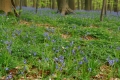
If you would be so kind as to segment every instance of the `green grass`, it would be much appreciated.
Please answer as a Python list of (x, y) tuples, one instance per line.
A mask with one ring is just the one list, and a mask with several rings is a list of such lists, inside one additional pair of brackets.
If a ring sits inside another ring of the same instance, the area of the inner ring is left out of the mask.
[[(73, 80), (89, 80), (97, 75), (101, 72), (105, 74), (107, 70), (102, 72), (100, 68), (104, 65), (109, 68), (109, 72), (106, 78), (104, 79), (115, 78), (120, 78), (120, 67), (119, 69), (120, 63), (119, 64), (120, 54), (120, 29), (119, 31), (120, 23), (120, 18), (113, 16), (111, 16), (112, 19), (109, 19), (110, 17), (105, 17), (104, 21), (102, 22), (99, 21), (99, 13), (97, 12), (86, 12), (82, 11), (78, 12), (74, 15), (73, 14), (65, 16), (62, 16), (58, 14), (51, 10), (42, 10), (36, 14), (32, 13), (23, 12), (20, 19), (16, 19), (15, 17), (11, 16), (0, 16), (0, 79), (4, 76), (12, 75), (12, 78), (16, 80), (21, 77), (24, 76), (24, 77), (31, 76), (35, 78), (41, 78), (45, 80), (52, 78), (56, 80), (68, 79)], [(27, 25), (20, 22), (22, 21), (20, 20), (28, 22), (28, 24)], [(91, 16), (92, 16), (92, 14), (94, 18), (88, 17)], [(48, 24), (49, 25), (44, 25), (44, 24)], [(20, 67), (18, 68), (15, 67)]]

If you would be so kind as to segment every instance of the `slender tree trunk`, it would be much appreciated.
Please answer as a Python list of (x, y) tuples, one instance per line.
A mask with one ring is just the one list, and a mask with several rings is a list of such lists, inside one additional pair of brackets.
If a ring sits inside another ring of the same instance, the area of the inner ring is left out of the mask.
[(85, 10), (91, 10), (92, 9), (91, 5), (92, 7), (92, 0), (85, 0)]
[(103, 17), (105, 12), (106, 0), (103, 0), (102, 9), (101, 10), (100, 21), (103, 21)]
[(55, 0), (52, 0), (52, 9), (55, 9)]
[(81, 8), (83, 11), (84, 7), (83, 2), (85, 1), (81, 0)]
[(38, 12), (39, 0), (36, 0), (36, 14)]
[(114, 6), (113, 4), (114, 10), (114, 12), (118, 12), (118, 0), (114, 0)]
[(18, 5), (19, 7), (19, 0), (14, 0), (16, 8)]
[(106, 0), (105, 7), (105, 17), (107, 14), (107, 0)]
[(33, 0), (33, 7), (36, 7), (36, 0)]
[(22, 0), (22, 6), (28, 7), (27, 6), (27, 0)]
[(11, 0), (11, 3), (13, 7), (14, 13), (16, 17), (19, 17), (19, 15), (16, 10), (16, 7), (14, 1), (15, 0)]
[(80, 10), (80, 0), (77, 0), (78, 5), (77, 9)]
[(110, 0), (108, 0), (108, 6), (107, 7), (109, 11), (111, 9)]
[(19, 16), (21, 14), (22, 6), (22, 0), (20, 0), (20, 5), (19, 12)]
[(49, 0), (49, 8), (52, 8), (52, 0)]

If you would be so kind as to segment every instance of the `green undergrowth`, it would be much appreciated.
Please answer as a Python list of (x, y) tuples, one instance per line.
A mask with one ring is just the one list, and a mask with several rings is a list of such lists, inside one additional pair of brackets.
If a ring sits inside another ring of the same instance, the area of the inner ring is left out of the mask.
[[(16, 80), (19, 78), (28, 76), (28, 75), (34, 77), (32, 78), (52, 79), (59, 80), (63, 79), (78, 80), (87, 80), (95, 78), (99, 78), (95, 76), (101, 73), (102, 73), (101, 66), (105, 65), (106, 67), (110, 67), (107, 76), (104, 71), (102, 76), (106, 75), (105, 79), (114, 78), (120, 78), (120, 67), (119, 69), (120, 63), (119, 64), (120, 54), (120, 23), (120, 19), (116, 17), (110, 17), (114, 19), (110, 19), (109, 21), (109, 17), (105, 17), (103, 22), (99, 22), (99, 13), (95, 12), (89, 15), (84, 17), (85, 13), (87, 15), (91, 12), (77, 12), (76, 14), (72, 14), (65, 16), (58, 14), (51, 10), (47, 15), (47, 11), (39, 12), (37, 14), (30, 12), (32, 13), (26, 12), (22, 13), (20, 19), (18, 19), (12, 16), (0, 16), (0, 78), (1, 78), (6, 75), (5, 79), (6, 78), (10, 75), (12, 75), (12, 78)], [(27, 24), (23, 24), (19, 21), (24, 21), (28, 22), (28, 26)], [(91, 15), (94, 14), (94, 18), (89, 17), (89, 16), (93, 16)], [(42, 24), (48, 24), (47, 26), (45, 25), (39, 25)], [(32, 75), (36, 75), (38, 77), (36, 77)], [(16, 70), (16, 72), (13, 71)], [(20, 67), (18, 68), (15, 67)]]

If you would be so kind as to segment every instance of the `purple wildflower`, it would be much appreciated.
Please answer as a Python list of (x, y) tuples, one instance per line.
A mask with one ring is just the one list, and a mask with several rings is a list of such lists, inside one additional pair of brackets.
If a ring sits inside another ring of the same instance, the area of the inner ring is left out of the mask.
[(116, 60), (108, 60), (109, 65), (112, 66), (114, 65), (115, 61)]
[(83, 59), (84, 62), (88, 62), (87, 58), (85, 56)]
[(79, 64), (82, 65), (83, 63), (83, 61), (80, 61)]

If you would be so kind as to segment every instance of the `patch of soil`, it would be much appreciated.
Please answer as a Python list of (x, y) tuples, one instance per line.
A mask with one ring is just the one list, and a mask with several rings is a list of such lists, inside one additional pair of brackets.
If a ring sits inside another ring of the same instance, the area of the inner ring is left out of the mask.
[(20, 20), (19, 24), (30, 26), (32, 23), (33, 22), (24, 21), (26, 20)]
[[(27, 79), (27, 80), (35, 80), (35, 79), (38, 80), (38, 79), (42, 79), (42, 77), (44, 75), (44, 77), (48, 76), (49, 75), (51, 74), (51, 71), (50, 70), (40, 70), (37, 67), (32, 67), (32, 68), (30, 68), (30, 71), (26, 71), (24, 72), (25, 77), (22, 76), (18, 80), (26, 80)], [(9, 70), (7, 73), (8, 74), (7, 76), (3, 76), (2, 78), (0, 78), (0, 80), (6, 80), (7, 77), (10, 77), (10, 79), (7, 79), (7, 80), (11, 80), (17, 78), (19, 75), (21, 75), (21, 74), (18, 74), (19, 71), (22, 69), (14, 68), (14, 69)], [(11, 76), (11, 77), (10, 76)]]
[(116, 80), (120, 80), (119, 78), (113, 78), (113, 77), (112, 75), (110, 79), (109, 78), (109, 74), (113, 73), (112, 72), (112, 71), (111, 67), (106, 65), (102, 65), (100, 68), (100, 71), (96, 76), (92, 77), (92, 80)]
[(67, 34), (61, 34), (61, 37), (65, 39), (69, 38), (71, 36)]
[(93, 36), (89, 35), (81, 37), (86, 40), (96, 40), (97, 38)]
[(43, 24), (30, 22), (24, 20), (20, 20), (20, 23), (19, 24), (25, 25), (29, 26), (33, 24), (36, 26), (40, 27), (53, 28), (55, 28), (49, 24)]

